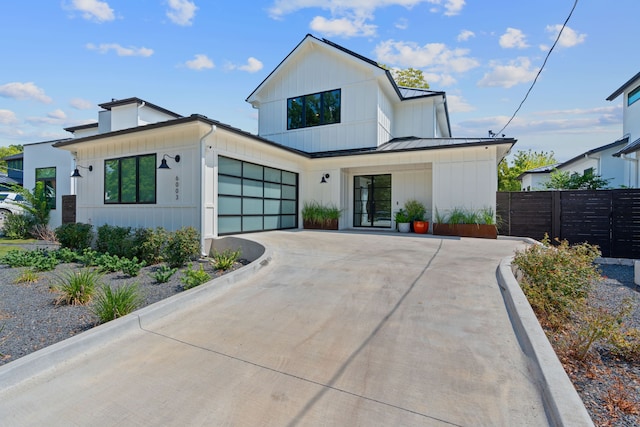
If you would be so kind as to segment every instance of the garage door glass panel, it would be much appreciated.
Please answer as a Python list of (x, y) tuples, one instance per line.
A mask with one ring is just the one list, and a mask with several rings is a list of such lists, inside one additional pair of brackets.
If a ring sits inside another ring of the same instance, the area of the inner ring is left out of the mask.
[(219, 156), (218, 161), (218, 235), (297, 227), (297, 201), (298, 175), (294, 173), (260, 165)]

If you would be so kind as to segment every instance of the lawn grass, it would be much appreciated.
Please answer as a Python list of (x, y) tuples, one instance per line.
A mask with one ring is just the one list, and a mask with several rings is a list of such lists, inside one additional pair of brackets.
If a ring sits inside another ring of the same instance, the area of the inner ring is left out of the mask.
[(14, 250), (24, 250), (23, 248), (16, 245), (24, 244), (28, 244), (32, 243), (37, 242), (37, 239), (9, 239), (4, 237), (0, 237), (0, 256), (6, 255), (9, 251)]

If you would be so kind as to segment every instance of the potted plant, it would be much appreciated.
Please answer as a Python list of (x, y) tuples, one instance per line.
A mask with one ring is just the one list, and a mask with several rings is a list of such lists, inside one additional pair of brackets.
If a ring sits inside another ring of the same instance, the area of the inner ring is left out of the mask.
[(473, 210), (457, 207), (450, 211), (448, 216), (441, 215), (436, 208), (436, 221), (433, 226), (433, 235), (440, 235), (457, 236), (464, 237), (497, 238), (497, 228), (495, 222), (495, 218), (493, 209), (489, 207), (478, 210)]
[(303, 226), (306, 229), (315, 229), (338, 230), (338, 221), (341, 215), (342, 211), (334, 205), (323, 205), (315, 201), (305, 202), (302, 210)]
[(406, 233), (410, 231), (410, 219), (408, 215), (406, 210), (401, 208), (395, 214), (395, 221), (399, 232)]
[(414, 199), (406, 200), (404, 207), (410, 220), (412, 222), (413, 232), (420, 233), (424, 234), (428, 231), (429, 225), (427, 221), (425, 221), (426, 209), (424, 205), (420, 202)]

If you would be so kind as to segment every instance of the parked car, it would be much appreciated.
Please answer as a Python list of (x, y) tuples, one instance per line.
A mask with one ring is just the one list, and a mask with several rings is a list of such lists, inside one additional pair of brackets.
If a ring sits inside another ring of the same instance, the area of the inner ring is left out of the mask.
[(22, 213), (23, 209), (20, 203), (24, 203), (25, 201), (22, 195), (17, 193), (11, 192), (0, 192), (0, 232), (4, 225), (4, 221), (8, 214), (13, 213), (15, 214)]

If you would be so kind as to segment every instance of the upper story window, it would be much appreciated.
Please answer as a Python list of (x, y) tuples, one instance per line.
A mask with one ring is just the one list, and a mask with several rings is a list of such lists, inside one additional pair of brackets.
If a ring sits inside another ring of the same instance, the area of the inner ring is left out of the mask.
[(43, 182), (44, 185), (45, 195), (49, 208), (53, 210), (56, 208), (56, 167), (47, 167), (45, 168), (35, 168), (35, 178), (36, 182)]
[(639, 100), (640, 100), (640, 86), (638, 86), (630, 92), (629, 91), (628, 98), (628, 106), (632, 105), (634, 103)]
[(144, 155), (105, 160), (104, 195), (104, 204), (151, 204), (156, 203), (156, 154)]
[(295, 129), (314, 126), (336, 123), (340, 123), (341, 89), (339, 89), (291, 98), (287, 99), (287, 129)]

